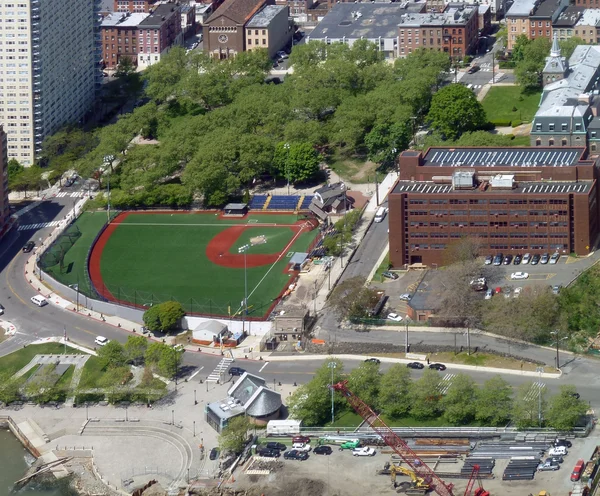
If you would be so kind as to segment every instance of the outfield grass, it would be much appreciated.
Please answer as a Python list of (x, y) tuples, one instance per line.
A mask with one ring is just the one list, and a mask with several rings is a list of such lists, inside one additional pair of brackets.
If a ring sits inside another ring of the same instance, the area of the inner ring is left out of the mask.
[[(482, 104), (489, 121), (511, 121), (520, 120), (524, 122), (531, 122), (539, 106), (541, 92), (522, 93), (520, 86), (493, 86), (489, 91), (483, 101)], [(518, 109), (513, 112), (513, 108)]]
[[(46, 343), (48, 344), (33, 345), (29, 345), (26, 347), (0, 358), (0, 372), (6, 372), (12, 375), (19, 371), (33, 359), (37, 355), (58, 354), (56, 355), (64, 354), (64, 345), (56, 343)], [(67, 347), (67, 354), (83, 354), (83, 352), (73, 348)]]
[[(100, 264), (104, 283), (115, 298), (146, 306), (171, 299), (181, 302), (187, 312), (227, 315), (230, 307), (232, 314), (239, 309), (244, 298), (244, 269), (224, 267), (213, 263), (206, 257), (206, 249), (213, 237), (228, 227), (240, 224), (251, 227), (234, 244), (230, 251), (235, 253), (238, 247), (249, 242), (250, 238), (265, 233), (268, 243), (249, 247), (248, 254), (272, 254), (283, 250), (299, 231), (282, 226), (294, 224), (297, 219), (297, 215), (250, 215), (243, 219), (221, 219), (213, 214), (200, 213), (186, 214), (131, 214), (127, 216), (107, 241)], [(247, 268), (248, 302), (252, 316), (263, 316), (272, 302), (287, 285), (291, 274), (286, 270), (290, 259), (284, 255), (277, 263)], [(305, 252), (318, 233), (318, 229), (299, 235), (287, 251)], [(275, 227), (253, 226), (254, 223), (279, 224)]]
[(80, 290), (85, 293), (90, 294), (87, 286), (86, 269), (86, 264), (88, 252), (96, 236), (107, 220), (106, 212), (83, 212), (74, 224), (79, 228), (81, 235), (70, 249), (66, 251), (64, 255), (63, 270), (61, 271), (59, 263), (45, 270), (59, 281), (66, 285), (79, 284)]

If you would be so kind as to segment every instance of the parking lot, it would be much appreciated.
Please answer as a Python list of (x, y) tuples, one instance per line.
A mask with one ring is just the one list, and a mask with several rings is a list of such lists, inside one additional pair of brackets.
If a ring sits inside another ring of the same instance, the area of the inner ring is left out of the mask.
[[(390, 476), (377, 474), (391, 458), (390, 448), (378, 448), (375, 457), (353, 457), (351, 451), (339, 451), (336, 446), (330, 456), (321, 456), (310, 453), (309, 459), (305, 461), (286, 460), (282, 458), (252, 463), (239, 472), (234, 485), (236, 489), (252, 489), (248, 494), (293, 495), (305, 496), (319, 494), (341, 495), (396, 494), (391, 484)], [(483, 487), (493, 495), (524, 496), (546, 490), (553, 495), (567, 495), (574, 485), (570, 480), (571, 471), (579, 458), (589, 460), (597, 443), (597, 438), (590, 437), (582, 439), (575, 439), (559, 470), (536, 472), (533, 480), (507, 481), (501, 479), (509, 459), (497, 459), (493, 472), (493, 479), (482, 479)], [(468, 479), (445, 477), (445, 482), (454, 484), (453, 494), (464, 494)], [(464, 460), (459, 459), (457, 463), (444, 463), (437, 471), (460, 473)], [(408, 481), (407, 476), (399, 475), (396, 482), (401, 483)], [(250, 467), (250, 474), (245, 473)], [(255, 472), (266, 472), (260, 475)]]

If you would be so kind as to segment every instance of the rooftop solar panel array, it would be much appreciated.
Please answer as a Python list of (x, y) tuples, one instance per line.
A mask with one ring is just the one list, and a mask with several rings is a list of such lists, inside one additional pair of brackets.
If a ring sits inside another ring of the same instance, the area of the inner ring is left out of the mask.
[[(586, 182), (553, 183), (527, 182), (520, 182), (517, 188), (511, 190), (490, 188), (486, 189), (484, 193), (513, 194), (555, 194), (578, 193), (587, 193), (590, 189), (592, 184), (590, 180)], [(405, 181), (397, 184), (393, 191), (395, 193), (412, 193), (435, 194), (457, 193), (460, 194), (479, 194), (481, 193), (478, 189), (454, 190), (450, 184), (437, 184), (430, 182), (419, 182)]]
[(534, 147), (530, 148), (499, 149), (473, 148), (431, 148), (424, 158), (424, 165), (446, 167), (473, 166), (496, 167), (494, 166), (533, 167), (547, 166), (558, 167), (572, 166), (577, 163), (583, 152), (583, 148), (547, 148)]

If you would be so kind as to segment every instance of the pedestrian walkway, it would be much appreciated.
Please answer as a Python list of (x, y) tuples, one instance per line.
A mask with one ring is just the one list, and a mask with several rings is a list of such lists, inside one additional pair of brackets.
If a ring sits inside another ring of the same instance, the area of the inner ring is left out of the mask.
[(56, 227), (63, 221), (57, 220), (54, 221), (46, 222), (32, 224), (22, 225), (18, 227), (18, 231), (35, 230), (50, 227)]
[(61, 191), (54, 196), (57, 198), (67, 197), (75, 198), (79, 198), (85, 195), (83, 194), (85, 193), (79, 192), (78, 192)]
[(211, 373), (206, 380), (206, 382), (216, 383), (223, 382), (222, 379), (223, 374), (228, 370), (229, 366), (233, 363), (234, 359), (230, 358), (223, 358)]

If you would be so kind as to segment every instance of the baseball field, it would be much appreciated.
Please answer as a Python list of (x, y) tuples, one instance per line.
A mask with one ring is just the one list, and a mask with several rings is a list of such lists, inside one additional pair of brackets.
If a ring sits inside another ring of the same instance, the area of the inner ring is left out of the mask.
[[(295, 252), (308, 252), (318, 233), (315, 222), (290, 214), (253, 213), (240, 218), (223, 217), (219, 212), (123, 212), (113, 219), (97, 240), (90, 252), (88, 266), (91, 281), (97, 293), (106, 299), (143, 307), (169, 300), (179, 301), (188, 313), (222, 316), (240, 315), (247, 286), (249, 318), (264, 318), (297, 274), (289, 271), (289, 260)], [(238, 249), (247, 245), (245, 254)]]

